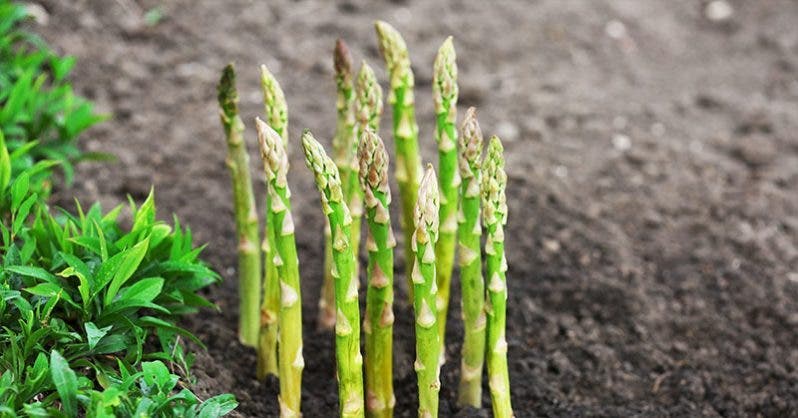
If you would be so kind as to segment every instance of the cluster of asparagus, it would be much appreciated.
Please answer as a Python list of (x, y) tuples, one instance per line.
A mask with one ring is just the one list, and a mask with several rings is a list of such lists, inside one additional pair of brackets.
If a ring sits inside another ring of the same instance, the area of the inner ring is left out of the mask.
[[(491, 137), (483, 166), (483, 139), (473, 107), (468, 110), (457, 134), (457, 69), (452, 38), (445, 39), (434, 62), (433, 92), (437, 117), (438, 177), (430, 164), (422, 170), (414, 108), (414, 78), (406, 45), (400, 34), (385, 22), (376, 22), (377, 37), (390, 79), (388, 101), (393, 111), (393, 137), (395, 148), (395, 177), (399, 185), (406, 279), (415, 314), (416, 356), (420, 417), (437, 417), (449, 295), (456, 248), (460, 270), (465, 337), (463, 341), (459, 404), (481, 407), (481, 378), (486, 355), (493, 410), (496, 417), (511, 417), (505, 333), (507, 263), (504, 254), (504, 227), (507, 215), (503, 150), (499, 137)], [(392, 417), (396, 400), (393, 393), (392, 370), (394, 248), (396, 244), (389, 213), (390, 199), (388, 154), (378, 132), (383, 109), (381, 88), (372, 69), (364, 62), (355, 78), (348, 48), (339, 39), (334, 50), (338, 121), (331, 158), (307, 129), (300, 138), (307, 165), (314, 174), (326, 220), (325, 274), (318, 321), (320, 327), (334, 328), (341, 417)], [(241, 307), (240, 337), (243, 343), (258, 347), (258, 377), (279, 373), (281, 417), (300, 416), (302, 357), (302, 332), (299, 272), (287, 179), (287, 110), (281, 88), (265, 67), (261, 68), (266, 120), (255, 119), (267, 183), (264, 241), (259, 252), (257, 246), (259, 229), (242, 130), (244, 126), (237, 114), (233, 67), (226, 67), (219, 88), (222, 121), (227, 135), (239, 244)], [(365, 337), (365, 388), (360, 347), (361, 323), (358, 302), (359, 283), (358, 258), (363, 215), (367, 226), (366, 250), (368, 254), (366, 308), (362, 326)], [(486, 257), (486, 275), (482, 271), (482, 253)], [(481, 248), (483, 225), (486, 232), (485, 247)]]

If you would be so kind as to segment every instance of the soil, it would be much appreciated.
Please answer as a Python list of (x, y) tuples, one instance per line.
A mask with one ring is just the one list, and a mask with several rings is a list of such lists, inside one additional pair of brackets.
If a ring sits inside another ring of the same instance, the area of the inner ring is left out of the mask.
[[(195, 389), (202, 397), (231, 390), (240, 400), (240, 417), (277, 416), (277, 382), (255, 380), (255, 351), (241, 346), (236, 337), (235, 238), (224, 144), (215, 101), (215, 83), (224, 63), (237, 61), (242, 113), (254, 157), (253, 117), (261, 112), (257, 65), (264, 62), (276, 74), (288, 96), (292, 139), (305, 127), (327, 140), (334, 130), (334, 88), (330, 52), (337, 36), (345, 38), (358, 61), (366, 58), (386, 80), (371, 24), (377, 17), (392, 22), (406, 37), (416, 73), (418, 110), (423, 158), (434, 161), (431, 65), (436, 49), (447, 35), (454, 35), (460, 71), (461, 107), (477, 106), (484, 133), (497, 133), (506, 141), (510, 215), (507, 237), (509, 268), (509, 320), (507, 332), (513, 403), (518, 416), (798, 416), (798, 9), (793, 0), (730, 1), (672, 0), (452, 2), (280, 1), (273, 2), (193, 0), (155, 1), (41, 1), (49, 18), (37, 30), (61, 52), (76, 55), (75, 88), (114, 116), (84, 137), (87, 149), (116, 153), (118, 162), (80, 165), (77, 184), (59, 197), (69, 207), (73, 193), (82, 201), (101, 200), (107, 208), (125, 201), (127, 194), (140, 201), (154, 184), (161, 217), (168, 220), (172, 212), (191, 225), (198, 242), (207, 242), (206, 257), (226, 280), (208, 293), (221, 310), (204, 312), (186, 322), (209, 346), (197, 356)], [(311, 177), (296, 146), (291, 153), (293, 195), (303, 284), (305, 356), (303, 411), (307, 417), (334, 416), (337, 406), (331, 333), (315, 330), (321, 276), (323, 220)], [(413, 416), (416, 407), (411, 311), (402, 295), (397, 296), (395, 339), (397, 416)], [(459, 409), (455, 404), (462, 325), (459, 319), (459, 291), (455, 285), (447, 339), (449, 361), (442, 370), (441, 416), (490, 416), (486, 389), (483, 410)], [(158, 6), (162, 19), (147, 25), (146, 12)]]

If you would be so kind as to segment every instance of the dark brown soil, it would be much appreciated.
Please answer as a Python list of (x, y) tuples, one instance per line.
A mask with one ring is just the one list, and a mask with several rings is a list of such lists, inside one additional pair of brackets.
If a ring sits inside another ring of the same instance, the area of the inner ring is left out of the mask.
[[(248, 123), (261, 111), (256, 64), (266, 63), (279, 78), (288, 96), (292, 139), (308, 127), (320, 138), (329, 138), (334, 129), (334, 102), (330, 52), (337, 35), (346, 39), (358, 60), (367, 58), (385, 79), (371, 24), (377, 17), (392, 22), (405, 34), (415, 64), (423, 156), (434, 160), (430, 85), (433, 54), (446, 35), (454, 35), (459, 58), (462, 106), (477, 105), (484, 132), (501, 134), (507, 147), (510, 215), (508, 239), (510, 293), (508, 335), (513, 404), (519, 416), (798, 416), (798, 18), (798, 3), (791, 0), (731, 1), (733, 15), (722, 21), (709, 20), (702, 0), (676, 0), (465, 2), (398, 1), (391, 3), (304, 1), (289, 2), (217, 1), (44, 1), (50, 23), (38, 29), (58, 50), (78, 56), (75, 87), (115, 117), (87, 135), (86, 147), (119, 155), (118, 164), (82, 165), (73, 191), (83, 201), (98, 199), (110, 206), (123, 201), (127, 193), (140, 200), (154, 183), (162, 218), (173, 212), (192, 226), (199, 242), (209, 242), (206, 256), (227, 280), (210, 293), (222, 312), (206, 312), (188, 322), (210, 349), (198, 355), (196, 390), (204, 396), (230, 390), (242, 401), (238, 413), (250, 417), (276, 416), (276, 381), (258, 382), (254, 377), (255, 352), (240, 345), (236, 337), (235, 247), (229, 181), (224, 164), (225, 151), (215, 103), (215, 83), (222, 65), (233, 59), (239, 64), (242, 113)], [(306, 362), (303, 410), (308, 417), (334, 416), (337, 403), (331, 334), (314, 330), (322, 260), (322, 218), (312, 180), (295, 146), (291, 156), (295, 211), (303, 279)], [(415, 401), (411, 310), (401, 301), (397, 307), (396, 348), (397, 416), (414, 416)], [(484, 410), (459, 410), (454, 404), (458, 369), (451, 360), (442, 372), (441, 416), (489, 416), (487, 396)], [(456, 360), (462, 332), (455, 288), (447, 354)], [(160, 4), (164, 19), (147, 27), (144, 12)]]

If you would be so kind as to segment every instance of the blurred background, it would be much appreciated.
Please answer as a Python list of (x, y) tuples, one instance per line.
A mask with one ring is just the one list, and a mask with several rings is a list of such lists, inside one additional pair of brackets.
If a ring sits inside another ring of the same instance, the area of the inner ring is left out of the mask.
[[(199, 393), (234, 392), (241, 402), (241, 416), (266, 416), (276, 410), (276, 382), (258, 383), (254, 377), (254, 353), (240, 346), (236, 338), (235, 238), (229, 180), (224, 163), (226, 150), (217, 111), (215, 85), (224, 64), (237, 63), (242, 116), (248, 127), (253, 172), (259, 172), (252, 119), (262, 112), (257, 65), (266, 64), (279, 80), (288, 98), (291, 142), (307, 127), (328, 146), (334, 130), (335, 100), (331, 51), (338, 36), (348, 43), (356, 64), (367, 59), (386, 88), (384, 65), (377, 49), (372, 21), (385, 19), (404, 34), (416, 76), (417, 111), (424, 161), (436, 161), (431, 93), (432, 61), (441, 41), (453, 34), (458, 56), (461, 112), (476, 105), (484, 135), (498, 134), (505, 142), (509, 177), (508, 280), (510, 295), (508, 337), (514, 407), (518, 416), (553, 415), (790, 416), (798, 411), (798, 100), (798, 3), (793, 0), (656, 0), (402, 1), (373, 3), (365, 1), (53, 0), (27, 2), (37, 14), (37, 30), (56, 50), (79, 58), (73, 76), (77, 90), (114, 117), (90, 131), (84, 147), (117, 155), (117, 164), (81, 164), (75, 191), (81, 200), (100, 199), (108, 208), (125, 201), (127, 194), (140, 201), (155, 184), (161, 218), (177, 215), (192, 226), (197, 242), (209, 243), (205, 255), (228, 280), (210, 294), (222, 312), (206, 312), (189, 324), (209, 346), (195, 365)], [(323, 220), (315, 190), (297, 145), (290, 151), (297, 237), (301, 258), (306, 326), (305, 416), (325, 416), (337, 406), (331, 336), (314, 330), (321, 274)], [(411, 310), (401, 305), (397, 310), (397, 340), (397, 416), (415, 415)], [(483, 416), (487, 411), (459, 410), (454, 405), (458, 367), (451, 361), (443, 368), (442, 416)], [(456, 357), (462, 332), (460, 322), (450, 320), (448, 353)], [(382, 128), (391, 126), (386, 112)]]

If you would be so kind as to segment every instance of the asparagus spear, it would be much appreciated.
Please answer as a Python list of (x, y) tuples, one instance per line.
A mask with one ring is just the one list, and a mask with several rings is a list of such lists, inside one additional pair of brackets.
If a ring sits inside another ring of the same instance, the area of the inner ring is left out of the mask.
[[(259, 379), (264, 379), (268, 374), (278, 375), (279, 370), (277, 352), (278, 326), (278, 312), (280, 304), (280, 286), (277, 274), (277, 270), (274, 264), (273, 243), (269, 238), (271, 233), (267, 230), (274, 224), (274, 212), (270, 210), (269, 197), (268, 193), (265, 200), (266, 209), (264, 238), (262, 246), (264, 254), (264, 271), (263, 298), (261, 308), (261, 319), (256, 373)], [(282, 141), (283, 147), (287, 147), (288, 124), (287, 117), (287, 107), (283, 92), (274, 76), (269, 71), (264, 64), (261, 68), (261, 85), (264, 98), (264, 110), (269, 126), (277, 132)]]
[(487, 364), (490, 389), (494, 416), (498, 418), (513, 418), (511, 403), (507, 358), (507, 345), (505, 337), (507, 292), (506, 285), (506, 274), (507, 266), (504, 249), (504, 226), (507, 220), (506, 188), (507, 178), (504, 168), (503, 146), (498, 136), (493, 136), (489, 141), (485, 163), (483, 168), (481, 189), (483, 212), (483, 221), (487, 235), (485, 244), (486, 270), (489, 281), (487, 298), (488, 304), (486, 309), (488, 317), (487, 328)]
[(480, 168), (483, 139), (476, 117), (476, 110), (472, 107), (467, 110), (461, 129), (458, 145), (458, 163), (462, 183), (460, 187), (460, 212), (458, 216), (458, 250), (461, 279), (462, 304), (465, 334), (462, 349), (462, 359), (458, 403), (479, 408), (481, 404), (481, 380), (484, 358), (486, 318), (484, 308), (484, 282), (481, 269), (480, 240), (481, 236), (480, 217)]
[(438, 329), (436, 325), (436, 263), (434, 246), (438, 238), (439, 220), (439, 195), (436, 177), (431, 165), (428, 165), (420, 186), (415, 212), (415, 229), (412, 239), (412, 246), (415, 251), (415, 261), (411, 277), (414, 284), (414, 299), (416, 346), (416, 360), (415, 365), (419, 391), (419, 404), (418, 417), (438, 417), (438, 397), (440, 389), (439, 373), (440, 369), (439, 359), (441, 347)]
[(289, 166), (283, 138), (263, 121), (256, 117), (256, 124), (268, 190), (269, 201), (267, 230), (272, 246), (273, 263), (278, 273), (280, 305), (278, 317), (279, 335), (280, 416), (284, 418), (301, 418), (301, 383), (304, 364), (302, 352), (302, 323), (300, 281), (298, 261), (294, 235), (294, 225), (291, 212), (290, 192), (286, 179)]
[(410, 244), (413, 227), (413, 213), (422, 170), (418, 146), (418, 127), (416, 122), (414, 106), (414, 78), (406, 45), (399, 32), (386, 22), (377, 21), (375, 25), (380, 49), (390, 73), (390, 92), (387, 101), (392, 105), (393, 117), (393, 133), (396, 153), (396, 165), (395, 174), (399, 187), (402, 212), (401, 222), (404, 238), (405, 271), (408, 278), (409, 291), (412, 296), (413, 287), (408, 275), (413, 265), (413, 251)]
[(390, 221), (389, 208), (391, 197), (388, 182), (388, 155), (381, 139), (372, 131), (367, 129), (361, 136), (358, 150), (360, 183), (365, 197), (367, 223), (369, 228), (367, 245), (368, 253), (368, 280), (366, 310), (366, 316), (363, 326), (365, 334), (366, 370), (367, 416), (375, 418), (392, 417), (395, 400), (393, 392), (392, 370), (393, 312), (393, 249), (396, 244)]
[[(367, 63), (363, 62), (357, 78), (355, 89), (355, 110), (356, 120), (354, 132), (354, 140), (351, 145), (349, 176), (345, 184), (345, 191), (346, 201), (353, 218), (352, 228), (352, 246), (357, 260), (359, 254), (363, 206), (363, 192), (359, 184), (357, 149), (363, 133), (368, 129), (378, 132), (380, 119), (382, 112), (382, 91), (372, 70)], [(355, 264), (355, 274), (359, 277), (359, 264)]]
[[(354, 101), (351, 57), (348, 48), (343, 40), (337, 39), (334, 51), (334, 66), (337, 91), (337, 124), (336, 133), (333, 139), (333, 158), (339, 169), (345, 195), (349, 196), (349, 174), (351, 170), (356, 137), (354, 131), (355, 118), (354, 113)], [(335, 322), (334, 279), (331, 274), (333, 263), (332, 244), (329, 225), (327, 224), (325, 230), (325, 273), (319, 306), (319, 326), (326, 329), (334, 327)], [(357, 182), (356, 174), (353, 181)]]
[(235, 86), (235, 71), (232, 62), (224, 68), (218, 87), (218, 99), (220, 107), (220, 116), (227, 140), (228, 152), (226, 161), (232, 180), (236, 228), (239, 239), (238, 257), (240, 306), (239, 319), (239, 337), (242, 343), (254, 347), (258, 342), (259, 322), (260, 312), (259, 307), (261, 287), (261, 257), (257, 244), (259, 240), (258, 222), (249, 167), (249, 159), (242, 133), (245, 127), (238, 114), (238, 96)]
[(457, 154), (456, 147), (457, 135), (456, 124), (458, 92), (456, 56), (451, 36), (442, 43), (435, 60), (432, 86), (436, 113), (436, 139), (438, 144), (440, 205), (439, 219), (441, 219), (440, 236), (435, 248), (437, 264), (436, 276), (438, 291), (436, 303), (441, 344), (445, 342), (445, 333), (450, 291), (450, 287), (455, 251), (457, 224), (458, 189), (461, 182), (457, 166)]
[(321, 196), (322, 208), (329, 221), (332, 233), (334, 263), (332, 272), (335, 282), (336, 326), (336, 356), (339, 381), (339, 412), (341, 417), (364, 417), (362, 370), (363, 360), (360, 351), (360, 318), (358, 302), (358, 280), (354, 273), (355, 256), (351, 244), (351, 225), (352, 219), (348, 208), (345, 203), (338, 169), (309, 131), (305, 131), (302, 140), (307, 165), (314, 173), (316, 184)]

